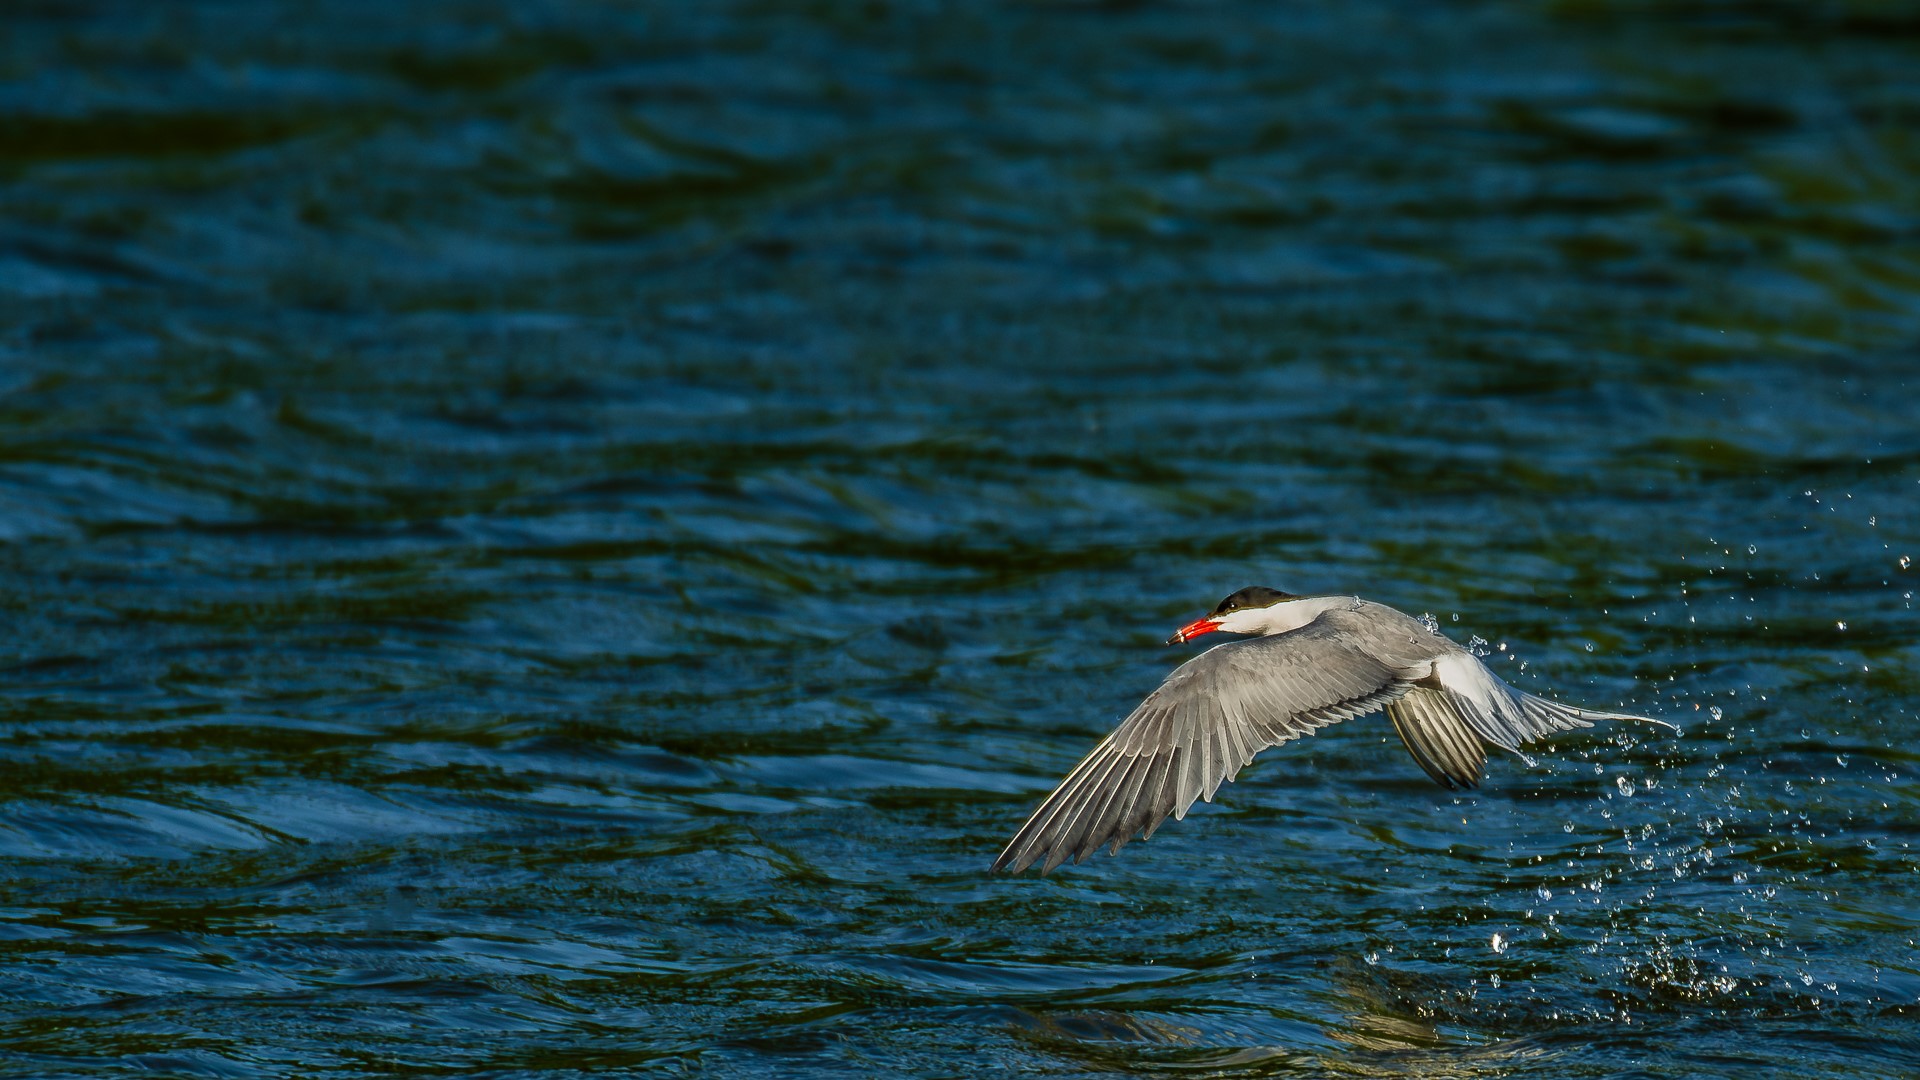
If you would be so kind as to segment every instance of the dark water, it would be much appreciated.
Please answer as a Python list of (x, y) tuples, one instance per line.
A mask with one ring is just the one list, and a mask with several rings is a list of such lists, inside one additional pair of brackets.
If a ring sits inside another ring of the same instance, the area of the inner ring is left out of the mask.
[[(1414, 4), (10, 3), (0, 23), (0, 1073), (8, 1077), (697, 1076), (1912, 1076), (1920, 1066), (1920, 817), (1915, 590), (1920, 529), (1920, 22), (1899, 4)], [(1611, 728), (1496, 767), (1483, 790), (1454, 797), (1429, 784), (1376, 717), (1266, 755), (1213, 805), (1123, 853), (1043, 878), (988, 878), (984, 867), (1042, 793), (1187, 650), (1158, 646), (1170, 629), (1244, 584), (1358, 593), (1436, 618), (1523, 687), (1680, 720), (1684, 735)]]

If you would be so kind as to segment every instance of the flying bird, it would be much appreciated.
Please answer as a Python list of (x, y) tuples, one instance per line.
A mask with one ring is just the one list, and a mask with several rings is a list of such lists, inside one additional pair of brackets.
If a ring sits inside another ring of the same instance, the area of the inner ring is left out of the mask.
[(1337, 722), (1384, 711), (1419, 767), (1447, 789), (1474, 788), (1484, 775), (1487, 744), (1512, 751), (1551, 734), (1586, 727), (1596, 720), (1633, 720), (1673, 727), (1653, 718), (1573, 707), (1519, 691), (1499, 678), (1473, 653), (1441, 634), (1436, 627), (1388, 606), (1351, 596), (1299, 596), (1264, 587), (1248, 587), (1225, 598), (1210, 613), (1175, 632), (1169, 646), (1217, 631), (1250, 636), (1209, 649), (1181, 665), (1057, 786), (999, 854), (991, 870), (1017, 873), (1038, 862), (1046, 874), (1070, 857), (1079, 862), (1109, 843), (1114, 855), (1140, 831), (1148, 838), (1169, 815), (1180, 819), (1199, 798), (1208, 800), (1261, 750), (1295, 740)]

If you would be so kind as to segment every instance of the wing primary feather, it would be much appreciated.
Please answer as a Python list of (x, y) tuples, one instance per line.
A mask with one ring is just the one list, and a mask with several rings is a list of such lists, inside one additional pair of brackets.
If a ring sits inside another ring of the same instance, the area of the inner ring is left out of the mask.
[(1153, 768), (1153, 759), (1148, 756), (1136, 756), (1115, 792), (1110, 804), (1102, 812), (1102, 819), (1109, 823), (1104, 834), (1094, 841), (1096, 846), (1111, 842), (1110, 854), (1116, 854), (1131, 838), (1134, 829), (1131, 823), (1136, 813), (1135, 808), (1142, 789)]
[(1104, 752), (1114, 740), (1109, 736), (1080, 762), (1028, 818), (994, 863), (993, 870), (1011, 868), (1011, 872), (1018, 873), (1034, 861), (1036, 842), (1053, 822), (1057, 815), (1078, 788), (1078, 783), (1088, 770), (1101, 760)]
[(1071, 850), (1071, 856), (1079, 863), (1098, 847), (1101, 841), (1099, 834), (1103, 824), (1105, 811), (1117, 793), (1126, 772), (1138, 758), (1116, 751), (1114, 761), (1097, 779), (1089, 783), (1081, 794), (1078, 809), (1055, 843)]
[(1128, 825), (1141, 790), (1153, 768), (1154, 755), (1137, 755), (1130, 760), (1126, 770), (1116, 782), (1110, 797), (1099, 812), (1098, 819), (1102, 824), (1099, 834), (1089, 838), (1094, 847), (1106, 842), (1118, 834), (1128, 832)]
[(1483, 775), (1485, 755), (1477, 736), (1459, 715), (1452, 700), (1444, 694), (1431, 694), (1420, 703), (1427, 713), (1430, 723), (1450, 748), (1457, 778), (1467, 787), (1476, 787)]
[[(1212, 726), (1203, 721), (1195, 725), (1198, 729), (1197, 734), (1200, 750), (1192, 789), (1195, 793), (1196, 798), (1204, 795), (1210, 802), (1211, 792), (1208, 786), (1209, 777), (1215, 773), (1216, 733)], [(1182, 808), (1182, 813), (1192, 805), (1192, 800), (1182, 798), (1186, 806)]]
[(1049, 855), (1046, 871), (1050, 871), (1060, 860), (1075, 854), (1081, 846), (1081, 839), (1091, 822), (1091, 813), (1097, 805), (1103, 803), (1107, 793), (1102, 790), (1103, 784), (1116, 768), (1130, 758), (1110, 743), (1104, 749), (1103, 767), (1084, 774), (1078, 782), (1071, 798), (1055, 812), (1053, 825), (1041, 836)]
[(1177, 785), (1174, 792), (1174, 805), (1173, 812), (1176, 820), (1183, 820), (1185, 811), (1197, 798), (1197, 786), (1194, 780), (1201, 766), (1199, 758), (1204, 751), (1203, 744), (1197, 741), (1182, 744), (1174, 779)]
[(1148, 819), (1144, 828), (1143, 839), (1150, 839), (1154, 833), (1172, 814), (1174, 806), (1178, 803), (1178, 788), (1185, 766), (1182, 760), (1190, 752), (1182, 747), (1177, 747), (1167, 755), (1165, 762), (1161, 767), (1153, 801), (1149, 806)]
[(1202, 778), (1202, 788), (1204, 801), (1211, 802), (1224, 780), (1234, 769), (1231, 751), (1228, 744), (1228, 723), (1213, 724), (1207, 738), (1210, 751), (1208, 772)]
[(1130, 841), (1135, 833), (1146, 830), (1151, 823), (1157, 822), (1155, 810), (1171, 754), (1143, 760), (1140, 783), (1127, 808), (1121, 826), (1122, 831), (1116, 839), (1115, 851)]
[(1449, 789), (1476, 786), (1481, 776), (1485, 758), (1476, 737), (1460, 716), (1446, 693), (1422, 688), (1387, 706), (1388, 716), (1416, 762), (1433, 778)]
[(1385, 710), (1392, 724), (1415, 761), (1434, 781), (1451, 790), (1457, 786), (1445, 769), (1440, 766), (1426, 750), (1424, 741), (1414, 730), (1414, 723), (1408, 715), (1405, 704), (1396, 702)]

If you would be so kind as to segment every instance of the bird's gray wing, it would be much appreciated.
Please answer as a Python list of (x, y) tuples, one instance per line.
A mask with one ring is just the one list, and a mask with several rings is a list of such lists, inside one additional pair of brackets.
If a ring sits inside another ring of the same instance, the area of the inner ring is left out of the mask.
[(1431, 667), (1412, 658), (1380, 657), (1355, 645), (1349, 620), (1327, 613), (1301, 628), (1278, 635), (1220, 645), (1182, 664), (1067, 776), (1032, 815), (996, 859), (992, 870), (1018, 872), (1038, 861), (1048, 873), (1070, 856), (1080, 862), (1105, 843), (1116, 853), (1140, 830), (1149, 837), (1170, 814), (1181, 818), (1197, 799), (1208, 799), (1260, 750), (1310, 734), (1329, 724), (1371, 713), (1405, 694)]
[(1449, 789), (1475, 787), (1484, 774), (1486, 755), (1480, 738), (1465, 720), (1453, 694), (1431, 686), (1417, 686), (1400, 699), (1387, 703), (1384, 710), (1406, 747), (1423, 770), (1437, 782)]
[[(1435, 660), (1430, 682), (1440, 689), (1432, 696), (1443, 699), (1434, 709), (1444, 709), (1487, 742), (1518, 753), (1520, 746), (1560, 732), (1590, 727), (1595, 720), (1632, 720), (1678, 730), (1667, 722), (1650, 717), (1582, 708), (1548, 700), (1516, 689), (1498, 677), (1477, 658), (1464, 651), (1454, 651)], [(1426, 770), (1447, 786), (1473, 786), (1480, 776), (1477, 768), (1468, 777), (1453, 769), (1447, 776), (1436, 773), (1410, 738), (1407, 745)], [(1398, 727), (1401, 721), (1397, 713), (1416, 704), (1412, 695), (1388, 711)]]

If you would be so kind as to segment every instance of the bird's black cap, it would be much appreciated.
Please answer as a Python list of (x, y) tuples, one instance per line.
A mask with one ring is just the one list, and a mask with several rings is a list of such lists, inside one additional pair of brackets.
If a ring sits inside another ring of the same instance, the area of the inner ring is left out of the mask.
[(1261, 586), (1250, 586), (1239, 590), (1223, 599), (1209, 614), (1208, 618), (1215, 618), (1239, 609), (1266, 607), (1284, 600), (1296, 599), (1297, 595)]

